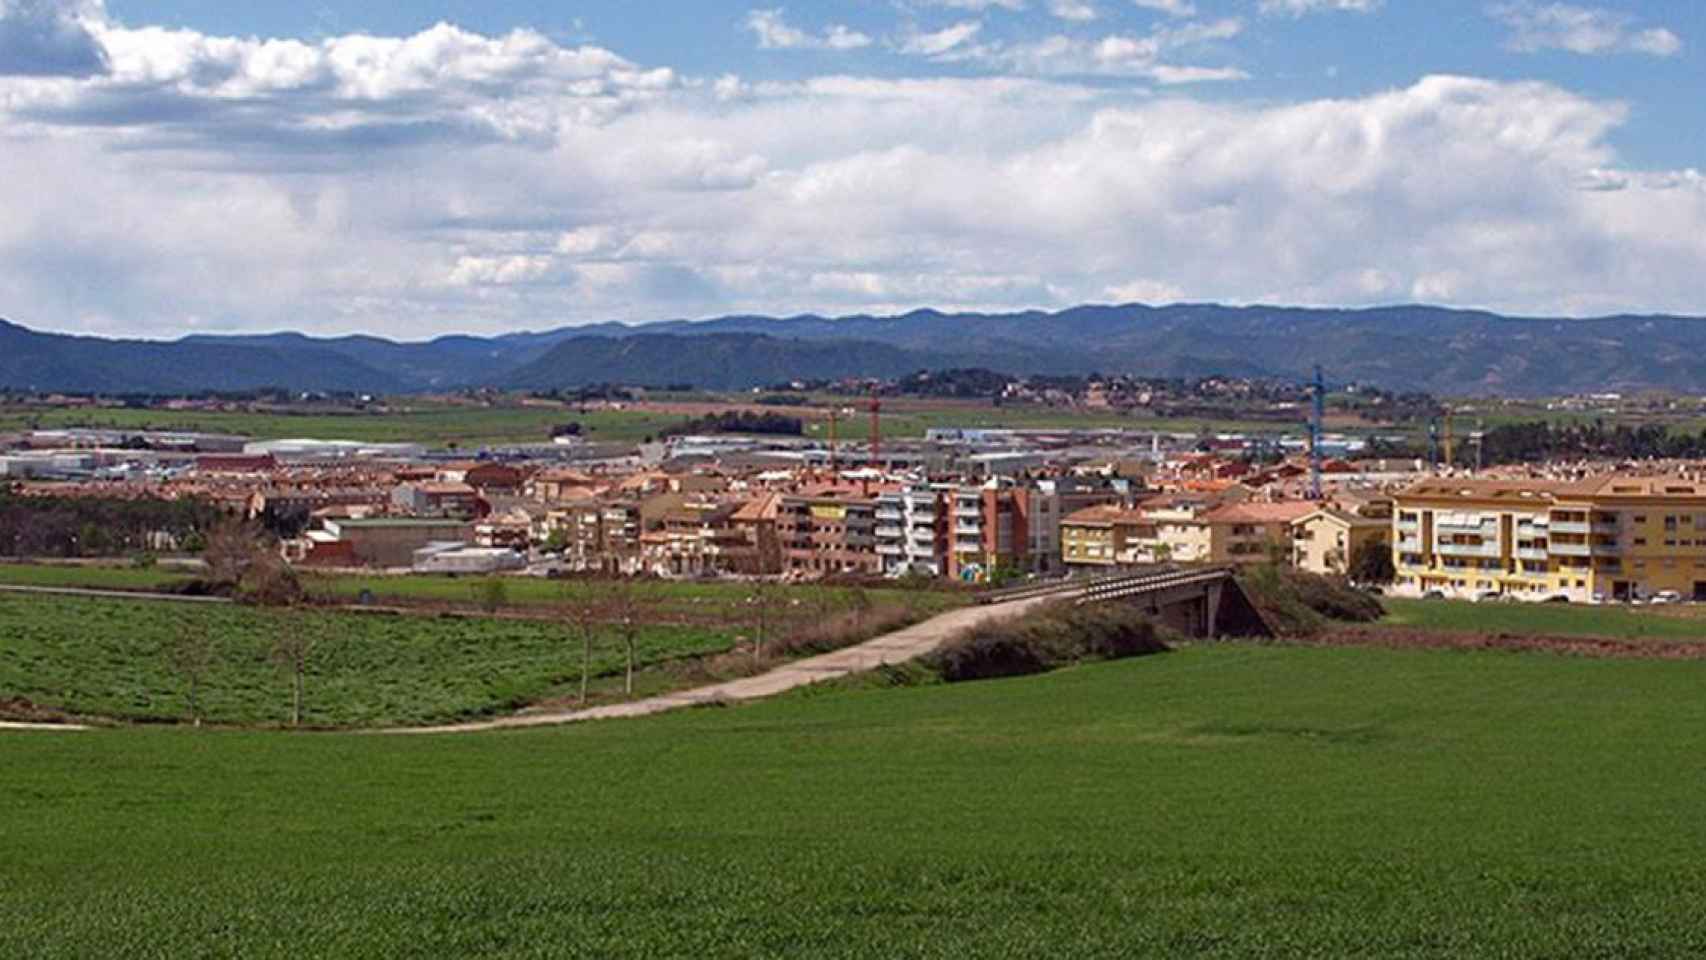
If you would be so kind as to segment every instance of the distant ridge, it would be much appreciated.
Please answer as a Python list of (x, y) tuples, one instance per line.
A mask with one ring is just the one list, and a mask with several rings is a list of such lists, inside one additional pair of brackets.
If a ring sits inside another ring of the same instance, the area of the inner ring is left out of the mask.
[(1182, 304), (1160, 307), (1131, 304), (998, 314), (915, 311), (895, 317), (740, 316), (628, 326), (613, 323), (489, 337), (453, 336), (406, 344), (371, 336), (313, 338), (298, 333), (234, 336), (199, 335), (176, 341), (117, 340), (40, 333), (0, 320), (0, 388), (97, 393), (166, 393), (282, 387), (305, 390), (405, 393), (462, 387), (551, 388), (605, 382), (737, 389), (796, 379), (897, 375), (921, 369), (981, 366), (1013, 374), (1127, 373), (1144, 376), (1304, 376), (1319, 362), (1334, 379), (1446, 394), (1528, 395), (1658, 388), (1685, 391), (1706, 389), (1706, 320), (1671, 316), (1617, 316), (1591, 319), (1521, 318), (1419, 305), (1348, 309)]

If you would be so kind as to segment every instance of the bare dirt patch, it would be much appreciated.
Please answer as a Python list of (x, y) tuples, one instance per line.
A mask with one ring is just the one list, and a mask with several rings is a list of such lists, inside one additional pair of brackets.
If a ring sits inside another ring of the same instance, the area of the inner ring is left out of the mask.
[(1375, 647), (1393, 649), (1534, 652), (1601, 658), (1673, 660), (1706, 660), (1706, 644), (1663, 640), (1633, 640), (1606, 638), (1498, 633), (1459, 633), (1383, 627), (1379, 628), (1346, 627), (1332, 630), (1316, 637), (1296, 642), (1303, 645), (1341, 647)]

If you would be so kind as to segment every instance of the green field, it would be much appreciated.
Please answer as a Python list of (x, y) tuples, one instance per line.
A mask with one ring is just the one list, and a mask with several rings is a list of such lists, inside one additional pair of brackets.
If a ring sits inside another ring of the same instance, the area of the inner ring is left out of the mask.
[[(304, 583), (310, 594), (332, 600), (354, 602), (366, 591), (381, 605), (444, 605), (467, 608), (478, 605), (484, 579), (421, 575), (305, 574)], [(633, 586), (643, 619), (653, 622), (749, 619), (753, 588), (746, 583), (634, 581)], [(926, 616), (968, 602), (965, 592), (876, 588), (867, 590), (813, 585), (771, 587), (782, 620), (804, 620), (850, 609), (859, 598), (873, 606), (904, 606)], [(195, 575), (162, 567), (143, 568), (76, 565), (0, 564), (0, 585), (111, 590), (138, 592), (170, 591), (191, 581)], [(517, 611), (537, 612), (609, 593), (610, 583), (598, 580), (503, 577), (506, 606)]]
[(1594, 637), (1706, 642), (1706, 619), (1694, 619), (1689, 608), (1635, 609), (1613, 606), (1598, 607), (1564, 604), (1477, 603), (1443, 600), (1415, 600), (1391, 598), (1382, 600), (1389, 612), (1383, 626), (1452, 632), (1499, 633), (1539, 636)]
[(683, 417), (640, 411), (599, 411), (583, 414), (571, 410), (517, 406), (490, 408), (422, 405), (406, 412), (377, 413), (255, 413), (111, 409), (0, 410), (0, 432), (75, 427), (190, 431), (233, 434), (260, 439), (339, 439), (373, 443), (415, 442), (472, 448), (484, 445), (549, 442), (551, 427), (578, 420), (590, 441), (633, 442), (683, 422)]
[[(473, 448), (485, 445), (547, 442), (552, 427), (573, 421), (581, 423), (588, 440), (626, 443), (657, 436), (690, 418), (646, 408), (589, 411), (517, 406), (468, 407), (399, 400), (407, 409), (386, 413), (318, 411), (262, 413), (108, 409), (0, 408), (0, 432), (75, 427), (193, 431), (242, 435), (259, 439), (343, 439), (367, 442), (416, 442)], [(1122, 429), (1191, 433), (1203, 430), (1273, 432), (1299, 428), (1301, 424), (1228, 418), (1159, 418), (1030, 406), (995, 407), (987, 401), (939, 402), (899, 400), (881, 415), (884, 436), (899, 439), (920, 438), (933, 427), (976, 427), (1026, 429)], [(825, 420), (832, 405), (863, 409), (863, 399), (840, 396), (815, 395), (803, 402), (823, 408), (822, 416), (807, 416), (807, 437), (827, 440)], [(862, 413), (842, 422), (839, 435), (843, 442), (861, 444), (868, 438), (867, 418)], [(719, 398), (697, 397), (694, 402), (750, 404), (750, 395), (731, 395)]]
[(1699, 955), (1706, 942), (1706, 820), (1699, 816), (1699, 731), (1706, 723), (1706, 665), (1519, 655), (1257, 647), (1227, 645), (1002, 682), (864, 692), (816, 691), (757, 705), (547, 731), (429, 739), (148, 730), (7, 736), (0, 809), (7, 869), (0, 872), (0, 955), (23, 957), (1231, 957), (1663, 957)]
[[(172, 641), (189, 630), (204, 630), (217, 641), (218, 658), (203, 684), (202, 700), (210, 723), (241, 725), (279, 725), (290, 720), (288, 678), (268, 657), (280, 632), (308, 629), (322, 639), (308, 671), (305, 725), (336, 727), (416, 725), (504, 713), (566, 692), (579, 681), (581, 640), (568, 626), (545, 622), (355, 614), (292, 614), (238, 607), (41, 596), (0, 595), (0, 701), (22, 699), (39, 706), (75, 714), (131, 721), (179, 721), (187, 719), (186, 680), (172, 668)], [(638, 630), (636, 662), (642, 667), (729, 650), (736, 631), (721, 625), (687, 626), (645, 625)], [(625, 658), (616, 630), (606, 628), (596, 647), (593, 671), (608, 679), (624, 670)]]
[(143, 568), (124, 566), (76, 565), (0, 564), (0, 584), (14, 586), (108, 590), (139, 592), (169, 591), (193, 579), (193, 574), (158, 566)]

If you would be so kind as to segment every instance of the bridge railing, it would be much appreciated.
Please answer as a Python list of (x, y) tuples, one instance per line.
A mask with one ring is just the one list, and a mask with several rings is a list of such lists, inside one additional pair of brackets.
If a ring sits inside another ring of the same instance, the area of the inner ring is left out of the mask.
[(978, 604), (991, 604), (1030, 599), (1054, 595), (1085, 595), (1096, 590), (1144, 579), (1201, 571), (1182, 570), (1177, 565), (1161, 565), (1144, 571), (1093, 578), (1057, 580), (983, 592), (975, 598)]
[(1234, 575), (1231, 568), (1218, 567), (1195, 570), (1177, 570), (1172, 572), (1131, 576), (1106, 580), (1088, 586), (1077, 600), (1079, 604), (1098, 603), (1172, 589), (1222, 581)]

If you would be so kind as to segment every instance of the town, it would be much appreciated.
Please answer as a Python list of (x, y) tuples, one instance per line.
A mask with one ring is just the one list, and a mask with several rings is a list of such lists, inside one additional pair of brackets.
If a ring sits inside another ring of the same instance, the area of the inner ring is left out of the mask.
[[(1401, 596), (1592, 602), (1706, 597), (1706, 490), (1686, 463), (1642, 462), (1497, 467), (1478, 472), (1410, 459), (1367, 456), (1364, 439), (1326, 434), (1313, 452), (1307, 435), (1208, 436), (1112, 430), (934, 429), (923, 439), (882, 443), (878, 435), (840, 443), (756, 436), (680, 436), (632, 446), (555, 442), (476, 459), (423, 444), (304, 440), (254, 441), (232, 436), (83, 429), (39, 430), (17, 435), (0, 462), (18, 497), (197, 500), (266, 529), (287, 561), (304, 568), (449, 574), (615, 575), (664, 578), (935, 579), (965, 584), (1004, 585), (1027, 579), (1107, 574), (1169, 564), (1237, 565), (1281, 559), (1307, 572), (1354, 578)], [(45, 555), (182, 549), (157, 533), (153, 542), (37, 546)]]

